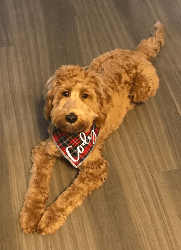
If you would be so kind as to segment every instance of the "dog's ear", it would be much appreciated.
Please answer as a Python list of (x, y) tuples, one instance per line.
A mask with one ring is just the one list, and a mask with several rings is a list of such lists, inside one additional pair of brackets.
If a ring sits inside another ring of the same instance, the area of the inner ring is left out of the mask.
[(87, 73), (88, 73), (91, 80), (91, 85), (92, 83), (94, 88), (97, 96), (97, 101), (99, 109), (98, 113), (98, 117), (96, 118), (95, 123), (97, 127), (101, 128), (104, 126), (107, 116), (109, 109), (109, 103), (111, 99), (112, 90), (107, 86), (101, 78), (99, 74), (93, 71), (89, 71), (88, 69)]
[(107, 116), (107, 114), (101, 113), (99, 113), (99, 114), (95, 121), (96, 126), (100, 129), (103, 127), (104, 127)]
[(44, 115), (47, 120), (51, 120), (51, 116), (50, 116), (52, 108), (53, 108), (53, 101), (54, 97), (53, 90), (53, 83), (55, 79), (55, 75), (53, 75), (47, 82), (45, 88), (44, 94), (45, 100), (44, 111)]
[(110, 91), (106, 91), (108, 90), (103, 86), (100, 87), (102, 88), (97, 88), (97, 93), (96, 93), (98, 98), (99, 108), (98, 116), (95, 121), (97, 127), (101, 128), (100, 129), (104, 126), (107, 116), (108, 112), (110, 107), (109, 108), (110, 94), (109, 96)]

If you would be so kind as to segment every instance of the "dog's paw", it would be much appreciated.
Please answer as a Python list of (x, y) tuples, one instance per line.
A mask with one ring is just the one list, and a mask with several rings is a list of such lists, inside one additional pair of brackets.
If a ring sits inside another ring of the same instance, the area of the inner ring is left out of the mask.
[(37, 227), (38, 224), (44, 211), (45, 210), (37, 211), (38, 210), (33, 211), (33, 210), (29, 208), (23, 207), (23, 208), (20, 214), (19, 222), (22, 229), (24, 233), (31, 234), (32, 234), (36, 231)]
[(64, 223), (65, 222), (65, 218), (49, 207), (44, 213), (39, 223), (37, 228), (37, 232), (42, 235), (46, 235), (55, 233)]

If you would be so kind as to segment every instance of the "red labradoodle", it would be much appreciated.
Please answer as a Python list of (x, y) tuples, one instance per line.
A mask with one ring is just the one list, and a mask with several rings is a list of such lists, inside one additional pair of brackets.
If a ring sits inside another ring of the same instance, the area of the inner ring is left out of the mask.
[[(76, 66), (63, 66), (57, 70), (47, 83), (45, 97), (45, 117), (51, 121), (50, 131), (50, 138), (36, 146), (32, 154), (33, 162), (32, 173), (25, 199), (24, 205), (20, 214), (20, 225), (25, 233), (32, 233), (36, 231), (42, 235), (51, 234), (61, 227), (70, 213), (77, 207), (81, 205), (84, 199), (95, 189), (101, 186), (107, 177), (108, 173), (108, 164), (102, 156), (102, 150), (105, 140), (118, 128), (126, 114), (130, 110), (138, 103), (147, 101), (150, 97), (155, 95), (159, 85), (159, 80), (155, 69), (149, 60), (155, 57), (164, 43), (164, 34), (163, 25), (158, 21), (154, 27), (154, 35), (147, 40), (143, 40), (138, 46), (135, 51), (117, 49), (95, 58), (88, 68)], [(49, 184), (52, 172), (56, 159), (63, 156), (68, 159), (74, 166), (79, 168), (79, 174), (72, 184), (66, 191), (61, 194), (53, 204), (46, 208), (45, 204), (49, 194)]]

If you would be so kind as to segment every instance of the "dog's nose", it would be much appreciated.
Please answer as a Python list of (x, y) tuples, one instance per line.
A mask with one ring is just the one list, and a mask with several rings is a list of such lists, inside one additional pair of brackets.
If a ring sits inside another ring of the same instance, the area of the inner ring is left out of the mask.
[(67, 115), (66, 116), (66, 121), (70, 123), (75, 123), (76, 122), (78, 117), (77, 116), (75, 113), (71, 113)]

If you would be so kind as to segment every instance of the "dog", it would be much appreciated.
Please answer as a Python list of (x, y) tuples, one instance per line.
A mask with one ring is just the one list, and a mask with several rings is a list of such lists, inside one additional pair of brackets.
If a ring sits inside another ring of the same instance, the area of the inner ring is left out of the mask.
[[(52, 120), (49, 129), (50, 136), (46, 141), (42, 142), (33, 149), (32, 156), (33, 166), (31, 170), (31, 177), (29, 183), (29, 187), (25, 197), (24, 205), (20, 214), (20, 225), (25, 233), (32, 233), (36, 231), (40, 234), (45, 235), (53, 233), (61, 227), (70, 213), (76, 208), (81, 205), (84, 199), (94, 190), (101, 186), (108, 176), (108, 164), (102, 155), (102, 151), (105, 140), (110, 136), (112, 132), (119, 128), (127, 112), (133, 108), (138, 103), (146, 102), (150, 97), (155, 95), (159, 85), (159, 79), (153, 66), (150, 61), (159, 51), (164, 42), (164, 29), (162, 23), (158, 22), (154, 25), (154, 35), (147, 40), (143, 40), (134, 51), (117, 49), (106, 53), (94, 59), (88, 67), (82, 67), (69, 65), (60, 67), (46, 84), (44, 113), (47, 120)], [(45, 204), (49, 194), (49, 184), (52, 172), (56, 159), (62, 157), (66, 157), (79, 171), (78, 176), (70, 186), (57, 199), (53, 204), (46, 208)]]

